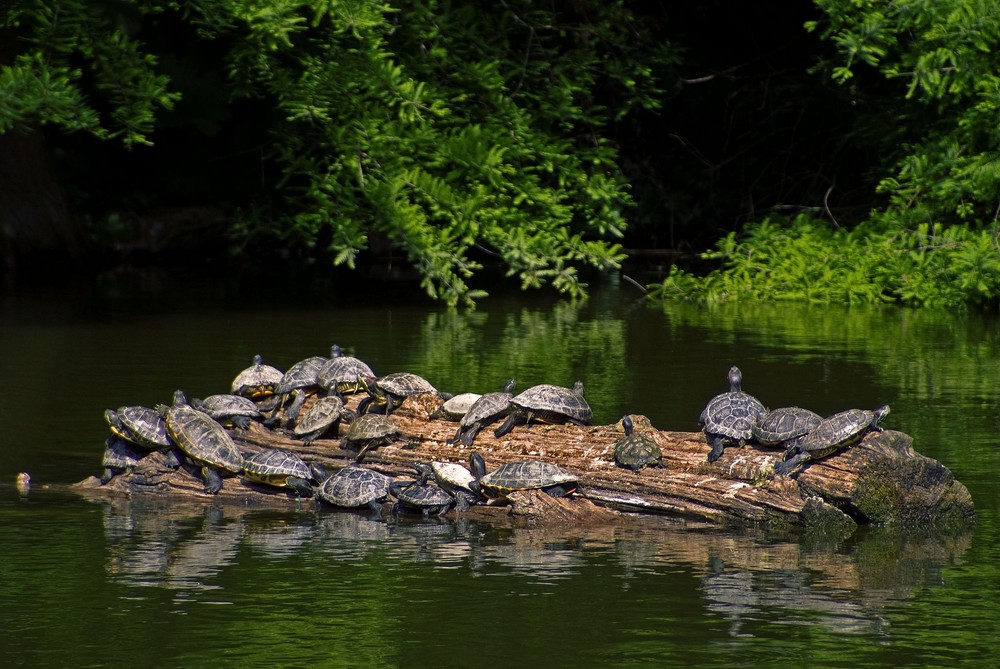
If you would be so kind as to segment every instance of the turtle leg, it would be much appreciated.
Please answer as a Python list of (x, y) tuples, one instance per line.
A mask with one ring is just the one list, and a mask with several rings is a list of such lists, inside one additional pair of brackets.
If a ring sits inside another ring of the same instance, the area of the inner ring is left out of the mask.
[(357, 409), (357, 413), (359, 417), (366, 414), (369, 406), (370, 406), (373, 400), (371, 396), (369, 396), (362, 399), (359, 403)]
[(182, 461), (176, 449), (170, 448), (166, 453), (163, 465), (170, 469), (178, 469), (181, 465)]
[(221, 490), (223, 483), (222, 478), (217, 470), (211, 467), (202, 467), (202, 473), (205, 480), (205, 493), (215, 495)]
[(297, 492), (300, 497), (312, 497), (315, 495), (312, 487), (308, 481), (302, 478), (292, 476), (287, 479), (286, 484), (288, 487)]
[(494, 431), (495, 437), (499, 438), (505, 435), (511, 431), (515, 425), (522, 421), (522, 418), (519, 412), (512, 412), (506, 419), (503, 424)]
[(774, 467), (774, 471), (775, 475), (787, 475), (795, 469), (799, 465), (811, 459), (808, 453), (798, 453), (789, 459), (778, 463)]
[(461, 440), (464, 444), (464, 430), (463, 426), (459, 425), (454, 436), (446, 442), (450, 445), (457, 445)]
[(294, 392), (295, 396), (293, 402), (288, 409), (286, 413), (286, 423), (289, 425), (293, 425), (297, 419), (306, 398), (307, 393), (300, 389), (298, 389)]
[(375, 515), (380, 518), (382, 517), (382, 503), (377, 500), (372, 500), (368, 505), (372, 510)]
[(101, 476), (100, 481), (101, 485), (105, 485), (112, 480), (116, 473), (113, 469), (109, 467), (105, 467)]
[(251, 420), (249, 416), (235, 416), (231, 418), (233, 426), (240, 429), (245, 430), (249, 429), (250, 422)]
[(330, 476), (323, 466), (317, 463), (310, 463), (309, 466), (310, 472), (316, 482), (321, 484), (327, 480)]
[(718, 436), (709, 436), (709, 442), (711, 446), (711, 450), (706, 460), (711, 463), (719, 459), (724, 452), (725, 438)]
[(461, 443), (466, 447), (472, 447), (475, 439), (482, 427), (481, 423), (477, 422), (470, 426), (469, 426), (461, 436)]
[(475, 501), (468, 494), (460, 490), (455, 492), (455, 509), (459, 512), (467, 512)]

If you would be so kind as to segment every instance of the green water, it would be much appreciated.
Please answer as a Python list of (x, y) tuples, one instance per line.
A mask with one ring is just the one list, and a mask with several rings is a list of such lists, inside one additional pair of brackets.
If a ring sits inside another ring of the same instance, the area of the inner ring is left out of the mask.
[[(17, 287), (0, 303), (0, 420), (0, 604), (7, 615), (0, 636), (4, 667), (318, 666), (324, 667), (621, 666), (995, 666), (1000, 625), (1000, 544), (997, 527), (1000, 417), (1000, 324), (996, 317), (910, 311), (756, 306), (715, 311), (646, 305), (629, 287), (604, 286), (582, 307), (520, 294), (493, 298), (472, 314), (453, 314), (391, 290), (374, 297), (327, 291), (289, 294), (278, 289), (143, 277), (98, 285)], [(458, 519), (375, 522), (364, 515), (312, 508), (283, 512), (142, 500), (107, 503), (78, 498), (66, 485), (98, 472), (106, 407), (166, 401), (177, 387), (195, 397), (221, 391), (256, 352), (280, 367), (326, 351), (333, 342), (366, 359), (379, 373), (412, 370), (451, 392), (497, 390), (510, 375), (526, 386), (583, 379), (598, 422), (611, 422), (625, 412), (645, 413), (662, 429), (694, 430), (704, 401), (725, 388), (725, 373), (734, 362), (744, 371), (744, 387), (772, 407), (795, 403), (826, 414), (852, 406), (893, 405), (885, 426), (912, 434), (917, 451), (942, 461), (969, 487), (977, 506), (978, 522), (965, 530), (863, 528), (848, 537), (774, 533), (763, 527), (726, 531), (669, 518), (647, 518), (620, 526), (534, 529), (494, 526)], [(34, 484), (25, 498), (12, 485), (17, 471), (31, 472)]]

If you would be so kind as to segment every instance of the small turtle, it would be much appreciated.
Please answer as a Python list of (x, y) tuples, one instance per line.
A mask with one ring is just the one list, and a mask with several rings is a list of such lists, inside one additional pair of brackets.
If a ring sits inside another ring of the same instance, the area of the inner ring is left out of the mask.
[(248, 429), (251, 421), (261, 419), (261, 414), (257, 405), (252, 399), (236, 394), (215, 394), (202, 399), (193, 399), (190, 404), (195, 408), (207, 414), (225, 426), (233, 426), (244, 430)]
[(721, 456), (726, 445), (737, 444), (741, 447), (753, 439), (752, 427), (768, 412), (765, 406), (755, 398), (741, 390), (742, 375), (738, 367), (734, 366), (729, 370), (728, 377), (731, 391), (714, 396), (702, 411), (699, 420), (711, 448), (707, 462), (713, 462)]
[(321, 366), (317, 374), (317, 380), (320, 387), (330, 395), (344, 395), (357, 393), (363, 391), (358, 378), (375, 378), (375, 374), (367, 363), (355, 357), (344, 355), (339, 345), (334, 345), (331, 350), (331, 358)]
[(370, 507), (377, 515), (381, 516), (381, 504), (387, 499), (392, 479), (384, 474), (353, 464), (340, 470), (325, 480), (316, 492), (319, 499), (334, 506), (350, 508)]
[(361, 388), (369, 395), (358, 404), (358, 414), (366, 414), (373, 403), (382, 409), (387, 416), (403, 402), (406, 397), (422, 393), (439, 394), (436, 388), (424, 378), (408, 372), (398, 372), (381, 377), (373, 382), (371, 377), (360, 377)]
[(368, 450), (390, 442), (399, 435), (399, 429), (397, 425), (390, 417), (377, 414), (366, 414), (359, 417), (351, 423), (341, 441), (341, 448), (360, 448), (355, 461), (361, 462)]
[(797, 445), (788, 459), (775, 465), (775, 474), (785, 475), (803, 463), (829, 455), (842, 449), (859, 443), (869, 431), (882, 431), (878, 424), (890, 413), (889, 405), (884, 405), (873, 411), (857, 409), (852, 409), (838, 413), (825, 419), (808, 433)]
[(300, 497), (314, 497), (313, 485), (328, 478), (328, 476), (321, 466), (308, 464), (295, 453), (281, 449), (269, 448), (245, 458), (243, 462), (243, 477), (250, 481), (276, 487), (294, 490)]
[(436, 515), (444, 515), (457, 501), (452, 495), (429, 480), (434, 476), (431, 466), (426, 463), (415, 463), (414, 468), (420, 476), (419, 480), (413, 481), (394, 481), (390, 486), (390, 495), (397, 500), (392, 509), (393, 514), (397, 513), (400, 507), (420, 511), (426, 519), (432, 512)]
[(135, 444), (114, 434), (107, 438), (102, 460), (103, 471), (100, 481), (102, 485), (107, 484), (115, 475), (129, 471), (144, 457), (149, 454), (148, 450), (143, 449)]
[(455, 444), (460, 442), (467, 447), (471, 447), (477, 435), (483, 428), (496, 422), (510, 413), (512, 406), (511, 402), (516, 384), (515, 379), (511, 378), (506, 383), (502, 392), (494, 392), (486, 393), (470, 407), (467, 413), (462, 417), (455, 435), (448, 443)]
[(275, 420), (279, 410), (291, 394), (295, 397), (286, 412), (286, 420), (289, 425), (293, 425), (306, 398), (319, 391), (318, 371), (329, 359), (321, 356), (312, 356), (294, 364), (284, 373), (280, 382), (275, 389), (275, 394), (281, 397), (270, 416), (270, 420)]
[(335, 430), (337, 425), (345, 415), (343, 399), (336, 395), (318, 398), (305, 413), (300, 416), (293, 429), (294, 436), (308, 445), (331, 430)]
[(476, 480), (471, 485), (472, 489), (494, 499), (502, 498), (515, 491), (534, 489), (540, 489), (554, 497), (564, 497), (576, 491), (579, 477), (567, 469), (558, 465), (542, 461), (522, 461), (506, 463), (492, 472), (486, 473), (485, 461), (477, 451), (470, 453), (470, 468)]
[(511, 399), (512, 410), (503, 424), (493, 432), (497, 438), (507, 434), (517, 424), (528, 424), (533, 420), (544, 423), (559, 424), (588, 425), (593, 416), (591, 408), (584, 398), (584, 386), (582, 381), (576, 381), (572, 390), (563, 387), (547, 384), (541, 384), (529, 388)]
[(793, 449), (802, 439), (805, 435), (822, 422), (822, 417), (818, 414), (807, 409), (796, 407), (783, 407), (770, 411), (751, 427), (754, 439), (757, 443), (767, 446), (782, 446), (789, 450)]
[(461, 464), (439, 461), (433, 461), (430, 465), (435, 479), (438, 485), (455, 498), (456, 510), (466, 512), (470, 506), (485, 502), (485, 497), (471, 488), (476, 479), (470, 470)]
[(262, 356), (258, 354), (254, 356), (252, 364), (237, 375), (231, 385), (231, 393), (237, 395), (254, 399), (268, 397), (274, 395), (277, 387), (281, 382), (283, 374), (280, 370), (263, 362)]
[(116, 410), (109, 409), (105, 411), (105, 418), (113, 434), (148, 450), (167, 450), (173, 448), (173, 444), (168, 436), (165, 422), (156, 410), (143, 406), (134, 405), (120, 407)]
[(635, 471), (640, 471), (644, 466), (662, 467), (662, 452), (655, 440), (646, 434), (635, 433), (633, 423), (630, 416), (626, 415), (621, 420), (625, 436), (617, 441), (614, 448), (614, 458), (617, 465)]
[(169, 436), (177, 446), (195, 465), (200, 467), (205, 483), (205, 491), (209, 494), (216, 494), (222, 489), (222, 475), (237, 475), (243, 471), (243, 458), (232, 439), (223, 427), (215, 420), (206, 414), (188, 405), (183, 392), (179, 390), (175, 392), (173, 406), (161, 408)]
[(467, 414), (470, 408), (483, 396), (477, 393), (473, 393), (469, 392), (456, 395), (446, 401), (433, 413), (428, 417), (431, 419), (437, 419), (441, 418), (453, 421), (459, 421)]

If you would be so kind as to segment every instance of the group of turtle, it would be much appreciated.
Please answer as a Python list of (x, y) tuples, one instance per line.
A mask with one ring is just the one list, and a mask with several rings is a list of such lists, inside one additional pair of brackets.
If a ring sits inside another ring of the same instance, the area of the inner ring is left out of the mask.
[(759, 400), (741, 389), (742, 375), (738, 367), (734, 366), (728, 372), (730, 390), (712, 398), (701, 413), (699, 420), (711, 448), (707, 458), (709, 462), (715, 461), (723, 454), (725, 446), (732, 445), (742, 446), (751, 442), (766, 446), (780, 447), (784, 449), (782, 459), (774, 467), (775, 474), (787, 475), (806, 462), (823, 457), (860, 442), (869, 431), (881, 431), (879, 424), (890, 412), (889, 405), (884, 405), (874, 410), (850, 409), (825, 418), (810, 410), (798, 407), (784, 407), (769, 411)]

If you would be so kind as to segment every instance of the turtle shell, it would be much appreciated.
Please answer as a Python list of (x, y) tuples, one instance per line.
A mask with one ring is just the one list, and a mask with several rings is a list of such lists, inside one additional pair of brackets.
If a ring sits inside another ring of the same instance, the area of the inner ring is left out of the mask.
[(472, 445), (479, 431), (484, 427), (496, 422), (510, 413), (512, 406), (512, 392), (515, 386), (515, 379), (509, 379), (503, 392), (494, 392), (486, 393), (473, 404), (459, 422), (459, 427), (450, 443), (454, 444), (460, 442), (468, 448)]
[(277, 387), (280, 383), (283, 375), (281, 371), (270, 365), (264, 364), (262, 356), (258, 354), (254, 357), (251, 365), (239, 373), (234, 379), (231, 385), (232, 394), (253, 398), (266, 397), (274, 394)]
[(275, 390), (275, 394), (287, 394), (296, 389), (318, 386), (318, 371), (329, 359), (319, 356), (313, 356), (293, 364), (283, 375)]
[(461, 393), (445, 401), (438, 410), (430, 418), (442, 417), (454, 421), (461, 421), (462, 419), (482, 396), (477, 393)]
[(360, 391), (359, 377), (366, 378), (372, 378), (376, 376), (368, 364), (355, 357), (343, 355), (337, 345), (331, 353), (335, 354), (321, 366), (317, 374), (317, 381), (319, 386), (329, 393), (335, 392), (342, 395), (356, 393)]
[(126, 440), (150, 450), (161, 450), (173, 447), (164, 420), (155, 410), (144, 406), (133, 405), (120, 407), (116, 410), (109, 410), (104, 413), (113, 432)]
[(391, 440), (400, 433), (396, 423), (389, 417), (378, 414), (365, 414), (355, 419), (348, 428), (341, 441), (341, 448), (360, 447), (357, 458), (358, 462), (362, 459), (367, 451)]
[(564, 467), (548, 462), (531, 460), (507, 463), (482, 477), (478, 482), (487, 495), (494, 497), (502, 497), (514, 491), (534, 489), (544, 489), (554, 486), (562, 486), (575, 489), (579, 477)]
[(662, 452), (656, 441), (646, 434), (635, 433), (631, 419), (626, 415), (622, 420), (625, 436), (617, 441), (614, 448), (614, 458), (617, 465), (637, 472), (645, 466), (662, 466)]
[(232, 439), (223, 427), (215, 420), (206, 414), (185, 404), (176, 404), (166, 410), (165, 420), (168, 433), (176, 445), (197, 464), (214, 468), (234, 474), (240, 473), (243, 468), (243, 458)]
[(307, 480), (312, 479), (312, 473), (307, 463), (295, 453), (285, 450), (272, 448), (263, 450), (244, 459), (243, 466), (243, 476), (252, 481), (282, 487), (287, 486), (289, 477), (295, 477)]
[(852, 409), (838, 413), (825, 419), (805, 436), (797, 445), (786, 454), (786, 460), (775, 465), (775, 474), (787, 474), (800, 464), (829, 455), (837, 451), (859, 443), (868, 432), (881, 430), (878, 424), (890, 411), (889, 406), (882, 406), (874, 411), (858, 409)]
[(215, 394), (200, 400), (192, 400), (192, 406), (206, 413), (217, 420), (223, 420), (235, 417), (244, 417), (255, 420), (261, 418), (259, 407), (253, 400), (241, 395), (233, 394)]
[(357, 508), (367, 506), (375, 506), (387, 498), (392, 480), (387, 476), (378, 472), (355, 465), (351, 465), (340, 470), (325, 481), (320, 487), (317, 493), (320, 499), (332, 505), (349, 508)]
[(343, 414), (344, 403), (340, 397), (334, 396), (321, 397), (316, 400), (305, 413), (300, 416), (293, 429), (293, 433), (307, 443), (310, 443), (324, 434), (340, 420)]
[(434, 476), (439, 486), (448, 492), (453, 493), (458, 490), (463, 490), (468, 492), (472, 491), (470, 484), (476, 479), (470, 470), (461, 464), (441, 461), (432, 461), (431, 466)]
[(428, 381), (418, 375), (407, 372), (396, 372), (380, 378), (376, 381), (377, 387), (384, 392), (398, 399), (421, 393), (437, 393), (437, 389)]
[(422, 511), (426, 514), (435, 509), (440, 514), (448, 510), (455, 502), (454, 497), (434, 483), (415, 481), (397, 481), (390, 484), (390, 493), (397, 501), (401, 507)]
[(540, 384), (529, 388), (511, 399), (511, 403), (515, 408), (527, 413), (529, 421), (533, 419), (543, 422), (562, 423), (571, 420), (581, 423), (587, 423), (592, 419), (593, 415), (591, 408), (583, 396), (582, 384), (578, 384), (573, 390), (563, 387), (547, 384)]
[(768, 446), (777, 446), (806, 435), (823, 421), (822, 417), (818, 414), (807, 409), (796, 407), (782, 407), (769, 412), (756, 423), (751, 426), (753, 437), (757, 443)]
[(108, 483), (115, 474), (126, 471), (132, 468), (144, 457), (150, 452), (133, 443), (114, 434), (107, 438), (102, 459), (102, 464), (104, 471), (100, 479), (102, 484)]
[(706, 434), (723, 437), (743, 445), (753, 438), (752, 426), (768, 412), (765, 406), (757, 399), (741, 390), (740, 386), (742, 377), (739, 369), (734, 366), (729, 371), (730, 391), (717, 395), (711, 399), (704, 409), (699, 420)]

